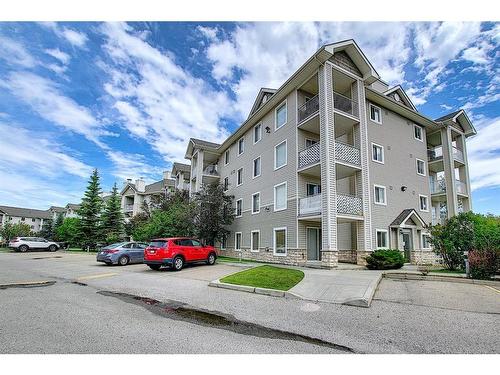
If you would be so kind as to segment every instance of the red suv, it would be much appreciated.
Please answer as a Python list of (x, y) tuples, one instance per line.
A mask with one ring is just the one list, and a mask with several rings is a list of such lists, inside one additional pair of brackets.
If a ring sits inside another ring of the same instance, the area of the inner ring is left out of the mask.
[(196, 239), (180, 237), (174, 238), (165, 238), (153, 239), (144, 251), (144, 263), (154, 270), (159, 270), (161, 266), (168, 266), (177, 271), (182, 269), (186, 263), (193, 263), (204, 262), (210, 265), (214, 264), (217, 257), (217, 250), (212, 246), (204, 246)]

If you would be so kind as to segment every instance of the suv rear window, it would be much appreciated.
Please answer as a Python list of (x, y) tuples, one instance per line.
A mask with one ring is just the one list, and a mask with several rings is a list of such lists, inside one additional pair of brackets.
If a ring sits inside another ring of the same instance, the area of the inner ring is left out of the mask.
[(161, 248), (165, 247), (167, 243), (167, 241), (151, 241), (149, 244), (150, 247), (154, 247)]

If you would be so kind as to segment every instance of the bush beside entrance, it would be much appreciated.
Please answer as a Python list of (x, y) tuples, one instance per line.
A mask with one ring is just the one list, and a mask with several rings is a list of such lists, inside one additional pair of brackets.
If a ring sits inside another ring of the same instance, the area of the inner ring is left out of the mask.
[(372, 253), (366, 257), (367, 268), (373, 270), (399, 269), (403, 266), (405, 261), (404, 257), (400, 251), (392, 249), (385, 250), (377, 250)]

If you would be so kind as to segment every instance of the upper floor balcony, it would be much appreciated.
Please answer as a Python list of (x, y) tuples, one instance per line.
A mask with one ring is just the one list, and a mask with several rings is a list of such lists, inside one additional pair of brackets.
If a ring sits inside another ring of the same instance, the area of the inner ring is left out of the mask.
[[(429, 169), (434, 172), (439, 172), (444, 170), (443, 155), (443, 146), (442, 145), (431, 148), (428, 148), (427, 152), (429, 165)], [(465, 160), (463, 151), (452, 145), (452, 155), (454, 162), (454, 167), (459, 167), (465, 163)]]
[[(444, 178), (441, 178), (437, 179), (430, 179), (430, 190), (432, 195), (436, 195), (436, 196), (445, 194), (447, 189), (446, 182)], [(454, 181), (455, 185), (455, 189), (457, 194), (465, 195), (469, 194), (467, 192), (467, 184), (464, 182), (457, 179), (457, 180)]]
[[(336, 140), (334, 144), (335, 152), (335, 160), (345, 165), (356, 167), (356, 169), (359, 169), (361, 164), (361, 157), (359, 148)], [(298, 170), (303, 170), (318, 165), (320, 161), (321, 155), (320, 143), (318, 142), (298, 153)]]
[(210, 164), (205, 167), (203, 171), (203, 175), (208, 176), (219, 177), (219, 176), (217, 168), (217, 164)]
[(319, 95), (315, 95), (313, 98), (306, 100), (306, 101), (303, 105), (298, 108), (298, 124), (300, 124), (305, 121), (306, 121), (317, 114), (318, 114), (319, 110)]
[(334, 108), (339, 111), (343, 113), (353, 117), (359, 120), (359, 107), (357, 102), (339, 93), (334, 91), (333, 94), (333, 100)]
[[(342, 193), (343, 194), (337, 194), (337, 213), (341, 215), (358, 216), (363, 216), (363, 206), (361, 197)], [(306, 217), (317, 216), (321, 214), (322, 194), (317, 194), (315, 195), (299, 199), (299, 217)]]

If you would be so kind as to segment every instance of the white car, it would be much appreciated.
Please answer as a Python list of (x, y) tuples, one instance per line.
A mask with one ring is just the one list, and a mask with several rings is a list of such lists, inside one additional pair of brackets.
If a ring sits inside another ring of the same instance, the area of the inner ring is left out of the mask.
[(35, 237), (15, 237), (10, 240), (8, 246), (16, 251), (25, 252), (31, 249), (39, 249), (53, 251), (51, 252), (59, 250), (59, 245), (55, 242), (49, 241), (43, 238)]

